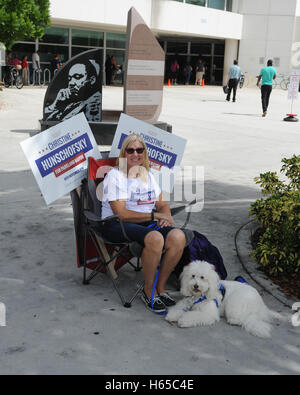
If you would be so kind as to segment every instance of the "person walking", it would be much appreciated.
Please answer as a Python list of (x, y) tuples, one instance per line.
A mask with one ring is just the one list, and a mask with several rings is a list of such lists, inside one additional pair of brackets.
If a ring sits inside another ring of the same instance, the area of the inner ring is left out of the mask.
[(259, 84), (262, 79), (261, 90), (261, 96), (262, 108), (263, 112), (262, 116), (265, 117), (267, 114), (270, 96), (272, 91), (273, 80), (276, 79), (276, 70), (273, 66), (273, 61), (268, 59), (267, 66), (261, 69), (260, 74), (258, 77), (257, 85), (259, 88)]
[(234, 60), (234, 62), (233, 66), (230, 67), (228, 75), (228, 80), (227, 84), (229, 89), (228, 88), (228, 93), (226, 99), (228, 101), (230, 101), (231, 91), (233, 91), (233, 97), (232, 101), (235, 102), (236, 100), (236, 94), (238, 83), (240, 79), (241, 75), (241, 71), (239, 66), (237, 60)]

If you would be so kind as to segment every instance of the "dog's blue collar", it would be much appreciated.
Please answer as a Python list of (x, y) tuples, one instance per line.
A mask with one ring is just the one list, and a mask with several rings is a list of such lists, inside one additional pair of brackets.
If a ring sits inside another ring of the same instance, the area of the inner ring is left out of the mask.
[[(222, 294), (222, 300), (224, 299), (226, 291), (225, 287), (221, 284), (219, 285), (219, 289)], [(207, 300), (206, 296), (204, 296), (196, 300), (193, 304), (194, 305), (202, 302), (206, 300)], [(217, 299), (216, 298), (212, 300), (216, 303), (216, 307), (219, 308), (219, 304)], [(185, 309), (184, 311), (186, 311)]]

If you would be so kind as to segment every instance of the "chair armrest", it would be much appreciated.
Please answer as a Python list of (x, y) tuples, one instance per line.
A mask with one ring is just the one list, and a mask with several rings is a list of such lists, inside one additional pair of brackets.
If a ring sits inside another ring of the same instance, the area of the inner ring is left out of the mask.
[(88, 220), (91, 221), (100, 223), (104, 224), (111, 221), (117, 221), (119, 222), (121, 227), (122, 233), (127, 242), (132, 242), (132, 241), (128, 236), (125, 231), (125, 229), (122, 221), (119, 215), (114, 215), (107, 217), (104, 219), (103, 219), (92, 212), (88, 210), (84, 210), (83, 213)]
[(107, 222), (113, 220), (120, 220), (120, 216), (119, 215), (115, 215), (107, 217), (104, 219), (103, 219), (92, 212), (88, 210), (84, 210), (83, 213), (88, 220), (95, 222), (103, 222), (101, 223)]

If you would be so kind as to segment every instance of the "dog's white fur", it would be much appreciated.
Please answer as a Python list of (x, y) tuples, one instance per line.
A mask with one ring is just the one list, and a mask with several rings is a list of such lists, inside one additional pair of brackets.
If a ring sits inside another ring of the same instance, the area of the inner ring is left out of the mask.
[[(179, 327), (192, 327), (204, 325), (211, 325), (219, 321), (221, 316), (224, 316), (229, 324), (242, 326), (247, 331), (253, 335), (264, 338), (270, 337), (271, 328), (270, 323), (273, 318), (281, 318), (280, 314), (268, 309), (256, 289), (249, 285), (235, 281), (224, 281), (220, 280), (218, 275), (211, 264), (203, 261), (194, 261), (185, 267), (180, 277), (181, 283), (181, 294), (186, 297), (169, 309), (166, 320), (170, 322), (177, 322)], [(219, 289), (219, 284), (223, 285), (226, 291), (224, 299)], [(207, 299), (199, 303), (193, 304), (203, 296)]]

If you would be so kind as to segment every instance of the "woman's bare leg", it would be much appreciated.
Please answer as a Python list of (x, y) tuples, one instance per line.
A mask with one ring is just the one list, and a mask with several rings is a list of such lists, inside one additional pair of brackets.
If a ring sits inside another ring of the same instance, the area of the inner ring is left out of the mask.
[(151, 298), (156, 272), (160, 262), (163, 248), (164, 244), (164, 240), (162, 235), (156, 231), (152, 231), (147, 234), (144, 240), (145, 247), (144, 247), (141, 258), (142, 263), (145, 282), (144, 290), (146, 294), (149, 299)]
[(165, 287), (167, 280), (179, 261), (182, 255), (183, 251), (185, 247), (186, 239), (184, 233), (179, 229), (172, 229), (168, 234), (166, 239), (165, 246), (166, 251), (164, 255), (156, 288), (158, 294), (164, 293), (166, 292)]

